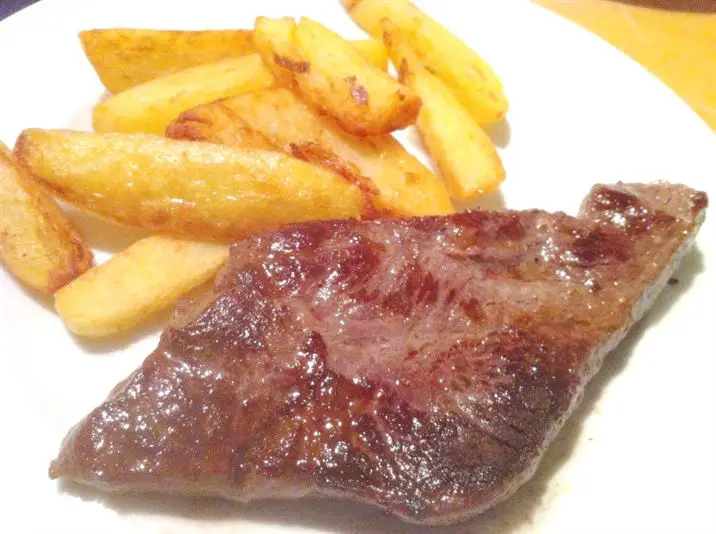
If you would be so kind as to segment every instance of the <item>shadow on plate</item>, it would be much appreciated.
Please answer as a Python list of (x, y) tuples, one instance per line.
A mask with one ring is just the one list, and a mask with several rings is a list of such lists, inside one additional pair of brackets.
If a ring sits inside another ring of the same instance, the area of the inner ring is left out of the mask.
[(120, 514), (169, 515), (193, 520), (222, 522), (239, 520), (274, 525), (287, 525), (340, 534), (430, 534), (508, 534), (529, 523), (539, 507), (544, 504), (549, 482), (569, 458), (582, 432), (584, 423), (595, 408), (609, 382), (624, 369), (631, 353), (645, 331), (658, 322), (678, 298), (687, 290), (704, 267), (702, 254), (695, 249), (685, 259), (677, 274), (679, 284), (667, 286), (645, 318), (633, 327), (628, 335), (615, 351), (608, 356), (601, 370), (586, 389), (583, 400), (546, 453), (535, 476), (509, 499), (481, 516), (465, 523), (441, 528), (410, 525), (372, 507), (349, 501), (322, 499), (287, 501), (264, 501), (248, 504), (240, 504), (214, 499), (173, 497), (164, 495), (134, 494), (130, 495), (108, 494), (70, 482), (60, 482), (60, 491), (69, 493), (87, 501), (97, 501)]
[(470, 200), (453, 199), (453, 203), (457, 211), (460, 212), (469, 209), (477, 209), (493, 211), (501, 211), (506, 209), (506, 203), (502, 192), (499, 188), (483, 196)]
[(125, 249), (137, 241), (152, 234), (153, 233), (147, 230), (128, 228), (99, 218), (93, 215), (71, 207), (63, 206), (70, 219), (73, 221), (88, 244), (94, 249), (105, 252), (115, 254)]
[(716, 12), (716, 2), (713, 0), (610, 0), (613, 2), (633, 5), (643, 7), (654, 8), (672, 11), (679, 11), (697, 13), (712, 13)]
[(33, 288), (28, 287), (18, 279), (8, 273), (10, 277), (15, 284), (19, 291), (23, 293), (26, 297), (34, 302), (45, 310), (54, 314), (55, 312), (53, 302), (53, 296), (45, 294)]
[[(142, 322), (142, 326), (102, 338), (90, 338), (73, 335), (75, 343), (88, 353), (95, 355), (111, 354), (149, 337), (153, 337), (162, 332), (170, 322), (180, 303), (200, 301), (211, 289), (214, 281), (209, 281), (194, 289), (182, 297), (178, 302), (171, 305), (166, 309), (158, 311), (147, 320)], [(149, 356), (148, 352), (145, 356)]]
[(121, 332), (107, 337), (97, 338), (84, 337), (71, 334), (76, 345), (89, 354), (94, 356), (105, 355), (110, 355), (146, 338), (155, 336), (160, 333), (168, 323), (172, 315), (172, 309), (167, 309), (156, 313), (148, 320), (143, 323), (141, 327), (131, 329), (125, 332)]
[(507, 118), (504, 118), (496, 123), (485, 125), (482, 127), (497, 147), (504, 148), (509, 145), (511, 138), (511, 128)]

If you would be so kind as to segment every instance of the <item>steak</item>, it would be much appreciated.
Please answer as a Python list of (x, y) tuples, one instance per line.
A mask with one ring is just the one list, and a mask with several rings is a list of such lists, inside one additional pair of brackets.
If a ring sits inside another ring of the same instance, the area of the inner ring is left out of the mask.
[(594, 186), (578, 218), (544, 211), (498, 212), (473, 211), (438, 217), (303, 223), (253, 236), (236, 243), (212, 293), (202, 302), (182, 305), (154, 352), (66, 437), (49, 474), (112, 491), (153, 491), (243, 500), (324, 495), (353, 498), (382, 508), (414, 523), (443, 524), (468, 519), (509, 496), (533, 474), (543, 453), (581, 397), (585, 387), (606, 356), (654, 300), (691, 244), (706, 211), (707, 196), (681, 185), (628, 185)]

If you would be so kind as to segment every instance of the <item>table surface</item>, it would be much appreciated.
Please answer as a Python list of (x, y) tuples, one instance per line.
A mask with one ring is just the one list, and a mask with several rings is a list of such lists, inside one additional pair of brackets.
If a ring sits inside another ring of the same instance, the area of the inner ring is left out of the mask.
[(716, 132), (716, 0), (533, 0), (537, 3), (578, 23), (616, 46), (650, 70), (659, 77), (685, 100)]
[[(716, 132), (716, 0), (533, 0), (534, 2), (576, 22), (615, 45), (654, 73), (689, 103)], [(0, 0), (0, 20), (33, 3), (38, 0)]]

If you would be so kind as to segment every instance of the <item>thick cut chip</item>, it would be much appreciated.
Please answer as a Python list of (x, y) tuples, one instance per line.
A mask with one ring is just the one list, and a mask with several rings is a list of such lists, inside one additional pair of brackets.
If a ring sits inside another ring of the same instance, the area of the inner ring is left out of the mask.
[(313, 107), (331, 116), (347, 131), (356, 135), (374, 135), (387, 133), (414, 124), (421, 102), (415, 93), (382, 71), (369, 64), (349, 43), (317, 22), (303, 18), (297, 26), (291, 19), (270, 20), (260, 17), (256, 23), (255, 43), (265, 62), (283, 85), (294, 89)]
[(51, 294), (91, 267), (94, 258), (90, 248), (63, 212), (25, 170), (15, 163), (12, 153), (0, 142), (0, 260), (7, 270), (26, 285), (41, 292)]
[(441, 80), (427, 70), (402, 38), (398, 29), (386, 29), (385, 38), (397, 64), (401, 80), (417, 92), (423, 103), (417, 122), (417, 126), (427, 148), (450, 187), (454, 195), (462, 199), (468, 199), (491, 192), (504, 181), (505, 171), (500, 158), (491, 139), (454, 96)]
[(169, 123), (184, 111), (198, 105), (227, 97), (270, 87), (275, 83), (274, 78), (264, 64), (259, 55), (252, 54), (242, 57), (226, 59), (215, 63), (189, 68), (142, 84), (112, 96), (96, 106), (93, 111), (93, 127), (98, 132), (115, 132), (130, 133), (141, 132), (162, 134)]
[(267, 141), (279, 149), (311, 162), (328, 168), (363, 186), (368, 179), (380, 194), (374, 200), (377, 207), (399, 215), (447, 214), (454, 211), (447, 190), (441, 180), (409, 153), (390, 135), (363, 137), (349, 135), (327, 117), (321, 117), (289, 90), (277, 88), (259, 91), (198, 107), (181, 115), (167, 130), (167, 136), (176, 138), (208, 141), (233, 146), (259, 146)]
[(382, 71), (387, 71), (389, 57), (386, 47), (379, 41), (370, 38), (367, 39), (348, 41), (364, 59), (369, 63)]
[(101, 265), (91, 269), (55, 294), (55, 307), (70, 331), (76, 334), (89, 337), (102, 337), (132, 328), (144, 322), (155, 313), (172, 305), (176, 299), (213, 277), (228, 257), (228, 246), (220, 244), (181, 240), (160, 236), (152, 236), (139, 241)]
[(81, 208), (121, 224), (204, 240), (232, 240), (259, 230), (297, 221), (358, 217), (367, 211), (366, 202), (360, 189), (336, 174), (279, 152), (225, 147), (213, 144), (174, 140), (148, 134), (104, 134), (51, 130), (27, 130), (19, 137), (15, 150), (18, 160), (61, 198)]
[(231, 57), (243, 56), (254, 52), (252, 30), (182, 31), (116, 28), (84, 31), (79, 34), (80, 40), (86, 55), (105, 87), (111, 92), (116, 93), (160, 77), (188, 68), (216, 62)]
[(442, 79), (476, 120), (482, 124), (499, 121), (508, 111), (508, 102), (503, 90), (501, 82), (489, 64), (457, 37), (444, 27), (424, 13), (408, 0), (342, 0), (355, 22), (377, 39), (382, 39), (384, 21), (389, 21), (401, 30), (421, 61), (423, 61), (428, 69)]
[[(146, 82), (188, 68), (216, 62), (225, 59), (255, 53), (252, 30), (222, 30), (188, 31), (114, 28), (83, 31), (79, 35), (85, 53), (108, 92), (117, 93)], [(352, 46), (370, 63), (383, 70), (387, 69), (388, 58), (386, 49), (380, 42), (373, 39), (351, 41)]]

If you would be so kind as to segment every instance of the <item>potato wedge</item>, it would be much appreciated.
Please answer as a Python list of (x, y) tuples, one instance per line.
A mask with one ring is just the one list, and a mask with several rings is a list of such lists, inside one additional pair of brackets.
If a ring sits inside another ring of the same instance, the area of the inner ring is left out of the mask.
[(369, 178), (380, 193), (374, 201), (377, 207), (404, 216), (450, 213), (454, 211), (447, 190), (441, 180), (412, 156), (390, 135), (359, 138), (346, 133), (327, 117), (320, 116), (289, 90), (277, 88), (259, 91), (198, 107), (181, 115), (166, 131), (169, 137), (208, 141), (233, 146), (252, 146), (243, 133), (235, 134), (234, 121), (239, 120), (242, 128), (248, 127), (281, 150), (311, 162), (328, 168), (359, 183)]
[(409, 44), (415, 51), (419, 59), (451, 89), (474, 118), (481, 124), (496, 122), (503, 118), (508, 110), (508, 102), (503, 90), (501, 82), (488, 63), (479, 56), (461, 40), (444, 27), (424, 13), (408, 0), (342, 0), (353, 20), (376, 39), (381, 39), (383, 30), (381, 21), (388, 20), (403, 32)]
[[(185, 69), (215, 62), (228, 58), (255, 53), (252, 30), (229, 30), (183, 31), (115, 28), (83, 31), (79, 35), (84, 52), (107, 90), (114, 94), (157, 78)], [(386, 49), (380, 42), (373, 39), (351, 41), (352, 46), (369, 62), (382, 70), (387, 70), (388, 57)]]
[(266, 65), (281, 84), (287, 87), (294, 87), (293, 73), (306, 72), (311, 66), (301, 57), (296, 49), (294, 38), (296, 26), (294, 19), (285, 17), (273, 19), (265, 17), (258, 17), (255, 22), (254, 37), (254, 46)]
[(497, 188), (505, 180), (505, 171), (493, 142), (442, 81), (425, 68), (396, 28), (385, 25), (385, 39), (397, 61), (400, 80), (416, 91), (423, 104), (416, 123), (426, 147), (455, 196), (462, 199), (468, 199), (488, 193)]
[(365, 60), (372, 65), (382, 71), (387, 71), (389, 59), (387, 48), (379, 41), (370, 38), (368, 39), (356, 40), (348, 41)]
[(149, 134), (103, 134), (54, 130), (25, 130), (18, 139), (15, 149), (16, 158), (61, 198), (74, 205), (121, 224), (204, 240), (217, 239), (232, 240), (256, 231), (298, 221), (357, 217), (366, 209), (364, 196), (358, 188), (340, 176), (278, 152), (229, 148), (211, 144), (172, 140)]
[(79, 37), (85, 53), (103, 84), (111, 92), (116, 93), (151, 80), (188, 68), (216, 62), (231, 57), (243, 56), (254, 52), (252, 32), (248, 30), (203, 31), (171, 31), (117, 28), (115, 29), (93, 30), (80, 32)]
[[(246, 121), (236, 114), (232, 108), (225, 103), (232, 99), (224, 99), (195, 108), (182, 114), (167, 127), (166, 137), (182, 140), (199, 141), (207, 141), (232, 147), (237, 147), (267, 150), (282, 150), (261, 131), (251, 127)], [(202, 111), (204, 107), (217, 112), (210, 111), (207, 115)]]
[(130, 329), (143, 323), (153, 314), (168, 307), (184, 294), (212, 278), (228, 258), (228, 245), (181, 240), (160, 236), (151, 236), (135, 243), (103, 264), (91, 269), (55, 294), (55, 307), (69, 330), (78, 335), (90, 337), (102, 337)]
[(270, 20), (260, 17), (256, 23), (254, 41), (263, 59), (284, 86), (294, 88), (313, 107), (332, 116), (346, 131), (359, 136), (383, 134), (406, 127), (414, 122), (420, 107), (420, 100), (411, 90), (364, 60), (349, 43), (317, 22), (303, 17), (297, 26), (291, 19)]
[(489, 193), (501, 185), (506, 175), (502, 162), (491, 139), (480, 126), (440, 80), (430, 75), (417, 80), (414, 86), (424, 100), (425, 109), (418, 117), (417, 126), (427, 148), (454, 195), (462, 199), (469, 199)]
[(0, 260), (11, 274), (28, 286), (46, 294), (51, 294), (90, 268), (93, 262), (93, 256), (90, 248), (63, 212), (45, 193), (26, 171), (15, 163), (12, 154), (4, 144), (0, 143)]
[(170, 122), (182, 112), (195, 106), (229, 96), (240, 94), (272, 86), (276, 82), (258, 54), (227, 59), (214, 63), (190, 68), (148, 82), (112, 96), (96, 106), (93, 111), (93, 127), (98, 132), (117, 132), (130, 133), (141, 132), (162, 134)]

